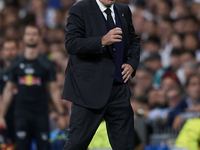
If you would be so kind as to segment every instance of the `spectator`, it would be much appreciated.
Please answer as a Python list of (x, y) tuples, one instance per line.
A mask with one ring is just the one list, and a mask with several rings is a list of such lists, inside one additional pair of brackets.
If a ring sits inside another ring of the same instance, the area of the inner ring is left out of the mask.
[(170, 108), (172, 108), (165, 120), (166, 125), (171, 127), (173, 123), (175, 117), (179, 114), (185, 111), (183, 110), (188, 107), (187, 103), (186, 102), (185, 96), (181, 88), (179, 87), (173, 87), (169, 89), (166, 93), (167, 101)]
[[(19, 51), (18, 50), (18, 44), (17, 40), (13, 39), (10, 39), (8, 38), (4, 40), (3, 44), (3, 48), (2, 52), (4, 61), (4, 68), (1, 70), (0, 75), (0, 103), (2, 106), (2, 98), (3, 90), (5, 87), (5, 85), (8, 80), (9, 71), (11, 63), (12, 60), (17, 56)], [(13, 100), (5, 116), (5, 118), (7, 126), (7, 137), (5, 138), (9, 138), (13, 144), (15, 141), (14, 120), (15, 103), (16, 99), (17, 89), (15, 87), (15, 90), (13, 90), (14, 95)], [(9, 143), (4, 143), (7, 144)]]
[(176, 4), (178, 5), (174, 5), (174, 6), (170, 13), (170, 17), (173, 19), (176, 19), (186, 17), (190, 15), (189, 9), (183, 4)]
[[(55, 108), (53, 108), (50, 112), (50, 120), (53, 121), (55, 125), (55, 129), (52, 129), (50, 133), (50, 140), (49, 138), (50, 144), (50, 150), (55, 150), (62, 149), (68, 136), (66, 131), (61, 128), (58, 122), (58, 121), (60, 118), (61, 117), (57, 112)], [(65, 116), (67, 117), (70, 115), (68, 114)], [(65, 110), (65, 112), (68, 112), (68, 110)]]
[(196, 73), (197, 67), (195, 62), (191, 61), (192, 62), (185, 62), (177, 71), (177, 75), (182, 85), (185, 85), (186, 84), (186, 80), (187, 80), (189, 76), (195, 73)]
[(143, 40), (145, 40), (150, 37), (155, 37), (156, 35), (156, 22), (153, 20), (146, 20), (144, 26), (144, 28), (142, 36), (141, 36)]
[(144, 64), (150, 69), (152, 69), (150, 70), (154, 73), (158, 71), (162, 66), (161, 62), (161, 58), (159, 54), (155, 52), (154, 52), (150, 53), (150, 55), (144, 60)]
[(172, 3), (169, 1), (161, 0), (157, 2), (156, 5), (155, 14), (162, 17), (163, 18), (168, 18), (172, 7)]
[[(184, 97), (184, 95), (180, 87), (176, 86), (177, 87), (173, 86), (175, 87), (171, 87), (166, 91), (165, 96), (166, 96), (167, 106), (169, 107), (163, 108), (158, 108), (154, 109), (151, 111), (150, 111), (148, 115), (149, 119), (154, 120), (158, 119), (162, 119), (163, 120), (163, 124), (166, 120), (170, 120), (168, 118), (172, 119), (172, 115), (171, 112), (178, 111), (176, 110), (182, 109), (182, 112), (186, 107), (181, 104), (180, 104)], [(175, 117), (174, 115), (173, 118)]]
[(137, 97), (138, 96), (144, 95), (145, 93), (149, 93), (147, 92), (151, 89), (153, 80), (153, 75), (150, 69), (145, 66), (146, 65), (140, 64), (137, 70), (137, 72), (135, 78), (131, 81), (135, 83), (135, 86), (131, 89), (133, 94)]
[(148, 103), (151, 110), (155, 108), (165, 108), (166, 106), (166, 101), (164, 95), (164, 94), (161, 90), (155, 89), (151, 89), (150, 91), (149, 89), (148, 96)]
[[(185, 110), (188, 113), (183, 113), (183, 111), (181, 112), (182, 114), (179, 113), (180, 115), (176, 117), (173, 124), (173, 128), (176, 130), (179, 130), (185, 121), (190, 118), (197, 116), (199, 116), (200, 108), (200, 79), (198, 74), (192, 74), (188, 79), (186, 83), (186, 91), (188, 95), (187, 96), (185, 100), (185, 102), (187, 106)], [(193, 113), (190, 113), (191, 112)]]
[(39, 46), (39, 51), (41, 54), (48, 55), (49, 53), (49, 46), (47, 41), (46, 40), (42, 40)]
[(186, 111), (200, 111), (200, 109), (198, 109), (200, 101), (200, 79), (198, 75), (196, 74), (192, 74), (194, 75), (189, 76), (187, 81), (186, 84), (186, 91), (188, 95), (187, 100), (188, 105), (189, 109)]
[(172, 21), (168, 19), (164, 19), (166, 20), (160, 21), (158, 22), (157, 27), (157, 36), (160, 38), (161, 42), (160, 41), (161, 45), (161, 48), (165, 48), (166, 44), (168, 44), (169, 40), (169, 39), (171, 36), (173, 32), (172, 23)]
[(52, 52), (52, 57), (55, 62), (60, 69), (60, 71), (64, 73), (67, 66), (68, 60), (68, 55), (66, 51), (62, 50), (59, 50)]
[(158, 53), (160, 49), (160, 42), (159, 38), (155, 36), (156, 37), (149, 37), (144, 43), (144, 48), (142, 52), (141, 53), (141, 62), (142, 62), (152, 53)]
[(172, 25), (175, 32), (181, 35), (183, 35), (185, 33), (185, 29), (184, 29), (186, 21), (186, 20), (182, 18), (179, 18), (175, 20), (174, 21)]
[(199, 27), (198, 23), (197, 18), (193, 16), (191, 16), (184, 18), (185, 20), (184, 33), (191, 33), (195, 34), (198, 33), (199, 29)]
[(153, 87), (155, 88), (159, 88), (160, 86), (161, 81), (163, 74), (166, 74), (164, 73), (169, 72), (176, 73), (176, 72), (179, 68), (181, 64), (180, 59), (180, 55), (182, 54), (182, 50), (180, 49), (173, 49), (171, 53), (170, 60), (170, 66), (165, 68), (162, 68), (157, 71), (154, 76), (154, 80)]
[(180, 55), (180, 65), (181, 65), (188, 62), (194, 62), (195, 63), (196, 62), (196, 58), (195, 53), (194, 51), (183, 50), (181, 54)]
[(182, 43), (182, 39), (180, 35), (181, 34), (177, 34), (175, 33), (173, 34), (172, 34), (170, 38), (170, 42), (172, 45), (173, 49), (179, 49), (180, 48), (181, 49), (183, 44)]
[(138, 96), (140, 97), (136, 97), (131, 100), (131, 104), (134, 112), (134, 116), (137, 117), (148, 117), (149, 109), (150, 109), (148, 104), (148, 100), (147, 97), (143, 96)]
[(191, 34), (189, 34), (189, 33), (185, 35), (183, 41), (183, 45), (184, 49), (192, 51), (194, 51), (194, 52), (199, 49), (199, 43), (197, 35)]
[(174, 86), (180, 86), (180, 82), (177, 76), (176, 75), (176, 74), (170, 72), (166, 72), (162, 77), (161, 86), (162, 91), (165, 93), (168, 89)]
[(159, 52), (160, 48), (160, 41), (158, 37), (154, 36), (155, 37), (149, 37), (146, 42), (145, 45), (146, 52), (147, 51), (151, 53), (152, 52)]
[(196, 17), (199, 22), (200, 19), (200, 8), (199, 10), (200, 6), (200, 2), (197, 0), (193, 0), (191, 7), (191, 13)]
[(199, 128), (200, 122), (200, 118), (196, 118), (194, 119), (188, 119), (184, 126), (180, 132), (177, 139), (175, 143), (176, 146), (182, 148), (187, 148), (189, 150), (198, 150), (200, 146), (199, 143), (200, 127)]

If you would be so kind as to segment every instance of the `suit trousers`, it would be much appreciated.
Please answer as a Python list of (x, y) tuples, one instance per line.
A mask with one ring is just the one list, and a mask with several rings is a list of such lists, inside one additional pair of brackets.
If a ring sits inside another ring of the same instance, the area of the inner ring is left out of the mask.
[(132, 108), (130, 104), (130, 90), (127, 84), (121, 84), (123, 85), (113, 86), (109, 99), (107, 103), (103, 108), (99, 109), (94, 109), (83, 107), (73, 103), (72, 106), (70, 120), (70, 125), (68, 131), (68, 137), (65, 145), (63, 150), (86, 150), (96, 131), (99, 125), (104, 118), (106, 122), (107, 131), (110, 143), (113, 150), (134, 150), (134, 142), (133, 144), (134, 138), (134, 123), (133, 112)]

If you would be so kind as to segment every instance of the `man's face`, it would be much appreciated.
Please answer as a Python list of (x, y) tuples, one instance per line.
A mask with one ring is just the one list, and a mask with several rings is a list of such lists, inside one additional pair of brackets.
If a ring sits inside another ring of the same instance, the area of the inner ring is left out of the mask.
[(135, 77), (136, 83), (138, 86), (142, 87), (142, 89), (146, 91), (147, 90), (151, 87), (153, 80), (153, 79), (149, 72), (145, 70), (138, 70)]
[(4, 41), (3, 48), (3, 56), (5, 60), (9, 60), (9, 61), (14, 58), (15, 58), (18, 53), (17, 46), (16, 42), (14, 41), (6, 41), (5, 43)]
[(162, 89), (164, 92), (168, 90), (170, 87), (177, 86), (177, 84), (173, 79), (169, 77), (166, 77), (162, 80), (161, 85)]
[(29, 47), (33, 47), (33, 48), (37, 46), (40, 38), (38, 29), (34, 27), (28, 27), (30, 26), (26, 27), (24, 35), (24, 41), (26, 46)]
[(149, 91), (148, 94), (148, 101), (149, 105), (152, 109), (156, 107), (164, 106), (165, 104), (165, 100), (164, 93), (162, 91), (154, 89), (153, 89)]
[(189, 94), (192, 99), (198, 99), (200, 96), (200, 82), (199, 78), (194, 76), (194, 77), (191, 78), (188, 85), (187, 89), (186, 89), (188, 94)]
[(170, 58), (170, 63), (173, 69), (173, 70), (177, 70), (180, 66), (181, 64), (180, 60), (180, 56), (172, 55)]
[(99, 0), (101, 3), (107, 7), (109, 7), (113, 4), (114, 4), (116, 0)]
[(153, 72), (155, 72), (162, 67), (161, 62), (161, 60), (157, 59), (153, 60), (151, 60), (145, 61), (145, 65), (150, 68)]
[(167, 100), (169, 107), (174, 108), (177, 106), (178, 106), (178, 105), (182, 99), (183, 98), (181, 94), (180, 95), (179, 91), (174, 89), (175, 90), (171, 90), (167, 92), (166, 97), (167, 95)]

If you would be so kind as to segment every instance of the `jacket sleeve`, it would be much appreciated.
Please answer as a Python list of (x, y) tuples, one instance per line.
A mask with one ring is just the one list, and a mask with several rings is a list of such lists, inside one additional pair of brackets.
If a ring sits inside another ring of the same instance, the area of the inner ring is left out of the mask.
[[(65, 30), (66, 30), (65, 39), (65, 46), (68, 53), (72, 55), (89, 54), (98, 54), (103, 53), (103, 50), (101, 42), (102, 36), (96, 37), (91, 37), (85, 38), (85, 23), (83, 19), (83, 16), (84, 10), (79, 7), (78, 7), (75, 5), (71, 7), (69, 13), (67, 20), (67, 24)], [(89, 17), (88, 15), (87, 17)]]
[(128, 6), (127, 5), (128, 9), (128, 22), (129, 34), (130, 44), (127, 56), (127, 64), (130, 64), (134, 70), (133, 74), (132, 72), (132, 77), (134, 77), (138, 66), (139, 65), (140, 57), (140, 39), (137, 35), (136, 33), (135, 35), (135, 31), (132, 21), (132, 15), (130, 10)]

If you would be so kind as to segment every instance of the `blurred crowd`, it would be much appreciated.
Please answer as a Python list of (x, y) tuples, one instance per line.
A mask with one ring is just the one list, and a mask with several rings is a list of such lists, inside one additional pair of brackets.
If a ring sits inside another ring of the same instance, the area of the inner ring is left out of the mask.
[(130, 84), (132, 92), (132, 99), (131, 101), (137, 117), (145, 117), (151, 120), (157, 120), (161, 121), (162, 125), (172, 127), (173, 129), (178, 131), (182, 126), (185, 121), (189, 118), (198, 116), (200, 109), (199, 101), (200, 95), (200, 65), (199, 63), (200, 59), (199, 38), (200, 4), (200, 0), (149, 0), (144, 1), (136, 1), (132, 7), (133, 15), (133, 25), (134, 23), (136, 33), (140, 36), (142, 45), (141, 52), (141, 63), (138, 68), (135, 78), (130, 80)]
[[(169, 127), (178, 132), (189, 118), (199, 117), (200, 107), (200, 49), (199, 45), (200, 35), (199, 29), (200, 17), (200, 0), (116, 0), (121, 3), (128, 4), (132, 12), (132, 17), (135, 31), (139, 36), (141, 40), (141, 59), (135, 77), (129, 80), (129, 84), (132, 94), (131, 101), (135, 114), (135, 118), (139, 118), (143, 117), (156, 122), (159, 122), (159, 126), (165, 127)], [(23, 36), (24, 32), (24, 28), (27, 24), (34, 23), (41, 29), (42, 35), (39, 46), (40, 53), (44, 54), (51, 60), (55, 62), (55, 66), (58, 86), (60, 90), (60, 97), (61, 97), (65, 76), (65, 71), (68, 60), (68, 55), (65, 49), (65, 45), (64, 41), (66, 20), (70, 7), (78, 0), (0, 0), (0, 70), (4, 66), (5, 59), (2, 54), (3, 48), (3, 42), (5, 38), (16, 39), (18, 43), (17, 52), (19, 54), (23, 53), (24, 49)], [(56, 128), (55, 117), (59, 117), (49, 101), (50, 117), (50, 121), (52, 130)], [(70, 102), (62, 99), (62, 103), (70, 115)]]

